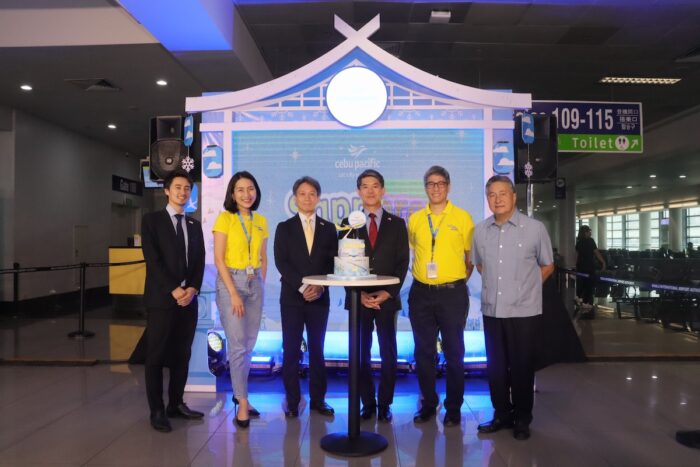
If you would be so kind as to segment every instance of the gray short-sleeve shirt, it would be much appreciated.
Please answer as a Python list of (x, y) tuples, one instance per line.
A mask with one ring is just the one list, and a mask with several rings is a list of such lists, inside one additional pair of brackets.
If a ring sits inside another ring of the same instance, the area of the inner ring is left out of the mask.
[(471, 252), (473, 265), (481, 265), (482, 284), (481, 309), (485, 316), (500, 318), (525, 317), (542, 314), (542, 284), (540, 267), (553, 264), (553, 256), (550, 238), (543, 223), (515, 211), (509, 220), (500, 226), (496, 224), (493, 215), (475, 226)]

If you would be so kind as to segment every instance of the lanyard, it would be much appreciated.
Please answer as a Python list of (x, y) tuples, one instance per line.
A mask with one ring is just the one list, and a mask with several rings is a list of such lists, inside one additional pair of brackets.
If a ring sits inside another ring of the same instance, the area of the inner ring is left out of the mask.
[(431, 263), (434, 259), (434, 253), (436, 241), (437, 236), (441, 225), (445, 218), (444, 213), (436, 229), (434, 229), (432, 221), (431, 214), (427, 215), (432, 238), (431, 239)]
[[(238, 212), (237, 214), (242, 228), (247, 239), (248, 251), (249, 265), (252, 265), (251, 253), (251, 249), (252, 237), (248, 232), (246, 228), (245, 223), (241, 214)], [(252, 231), (253, 223), (253, 217), (254, 215), (251, 211), (251, 229)]]

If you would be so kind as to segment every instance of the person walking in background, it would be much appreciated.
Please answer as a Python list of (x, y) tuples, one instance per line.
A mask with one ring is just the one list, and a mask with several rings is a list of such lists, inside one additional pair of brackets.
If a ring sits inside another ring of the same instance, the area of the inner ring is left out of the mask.
[(577, 272), (588, 274), (588, 277), (581, 276), (577, 276), (577, 296), (582, 300), (581, 307), (583, 311), (581, 317), (585, 319), (590, 319), (594, 317), (593, 297), (596, 280), (596, 259), (601, 263), (603, 271), (606, 267), (606, 263), (602, 255), (598, 249), (595, 241), (591, 238), (592, 232), (590, 226), (584, 225), (579, 230), (577, 241), (575, 246), (576, 252), (576, 268)]
[(447, 170), (439, 166), (431, 166), (424, 175), (424, 185), (428, 200), (427, 207), (410, 215), (408, 225), (409, 241), (414, 253), (412, 269), (413, 281), (409, 294), (409, 316), (414, 336), (416, 367), (419, 384), (423, 399), (420, 408), (414, 415), (414, 423), (423, 423), (435, 416), (439, 402), (435, 388), (437, 344), (438, 333), (441, 337), (443, 352), (447, 363), (446, 380), (445, 414), (443, 422), (445, 426), (456, 426), (460, 424), (464, 389), (464, 333), (469, 307), (469, 295), (466, 283), (473, 269), (469, 259), (474, 224), (468, 212), (452, 204), (448, 199), (450, 188), (450, 176)]
[[(398, 277), (400, 282), (394, 285), (385, 287), (368, 287), (360, 290), (361, 363), (360, 374), (360, 393), (363, 405), (361, 415), (362, 419), (371, 419), (376, 412), (380, 421), (389, 422), (393, 417), (390, 407), (393, 401), (397, 367), (397, 351), (396, 328), (397, 313), (401, 308), (400, 292), (409, 265), (409, 250), (407, 228), (404, 220), (387, 212), (381, 205), (385, 192), (383, 176), (377, 171), (372, 169), (363, 171), (357, 178), (357, 190), (362, 202), (362, 209), (368, 219), (366, 226), (353, 231), (350, 235), (355, 235), (365, 241), (365, 252), (370, 262), (370, 273)], [(376, 327), (381, 359), (381, 375), (377, 394), (375, 399), (375, 387), (372, 376), (371, 359), (372, 335), (376, 322)], [(350, 294), (346, 293), (345, 308), (350, 309)], [(342, 221), (342, 225), (348, 225), (348, 218)]]
[(248, 377), (252, 352), (256, 342), (261, 323), (263, 299), (263, 286), (267, 270), (267, 250), (268, 226), (265, 217), (255, 212), (260, 205), (261, 191), (255, 178), (249, 172), (241, 171), (233, 175), (227, 187), (224, 204), (225, 211), (220, 213), (213, 227), (215, 264), (217, 269), (216, 292), (216, 302), (227, 339), (227, 349), (234, 400), (237, 407), (235, 422), (240, 428), (248, 428), (251, 416), (260, 416), (259, 412), (249, 403), (248, 390)]
[(513, 437), (518, 440), (529, 439), (534, 397), (534, 378), (542, 310), (542, 284), (554, 271), (551, 242), (543, 224), (520, 213), (517, 209), (515, 188), (509, 177), (498, 175), (490, 178), (486, 185), (486, 194), (489, 207), (494, 214), (476, 226), (471, 250), (473, 262), (482, 277), (482, 290), (481, 299), (486, 350), (488, 362), (487, 373), (494, 412), (493, 420), (478, 425), (479, 433), (492, 433), (507, 427), (513, 427)]
[(295, 181), (292, 190), (299, 214), (277, 225), (274, 242), (274, 257), (276, 266), (281, 275), (281, 289), (280, 296), (283, 348), (283, 366), (282, 371), (287, 403), (285, 414), (287, 418), (298, 418), (301, 395), (299, 379), (299, 362), (304, 328), (306, 328), (308, 343), (310, 408), (323, 415), (334, 415), (334, 410), (325, 400), (327, 385), (324, 352), (324, 343), (330, 305), (329, 292), (325, 287), (302, 284), (302, 278), (306, 276), (332, 273), (338, 243), (335, 225), (317, 215), (316, 210), (321, 192), (321, 187), (318, 181), (311, 177), (305, 176)]
[[(198, 317), (198, 305), (197, 296), (203, 280), (205, 256), (203, 235), (200, 222), (185, 215), (184, 208), (190, 197), (193, 182), (187, 171), (177, 170), (170, 173), (164, 180), (164, 191), (168, 199), (168, 204), (164, 209), (144, 215), (142, 222), (142, 247), (146, 265), (144, 301), (147, 311), (147, 349), (145, 367), (146, 390), (150, 409), (150, 424), (156, 431), (170, 432), (172, 428), (168, 418), (201, 419), (205, 414), (191, 409), (184, 403), (183, 396), (188, 374), (191, 349)], [(167, 365), (170, 369), (168, 394), (169, 400), (166, 410), (163, 400), (163, 369)]]

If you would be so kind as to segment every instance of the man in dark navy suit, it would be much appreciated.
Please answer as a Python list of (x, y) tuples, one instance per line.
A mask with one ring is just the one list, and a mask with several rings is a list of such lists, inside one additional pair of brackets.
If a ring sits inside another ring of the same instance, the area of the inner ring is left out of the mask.
[(334, 411), (324, 400), (327, 388), (324, 353), (324, 342), (329, 312), (329, 292), (325, 287), (302, 284), (302, 278), (306, 276), (333, 273), (334, 257), (337, 253), (337, 238), (335, 225), (316, 215), (316, 209), (321, 191), (320, 184), (313, 178), (306, 176), (297, 180), (293, 186), (294, 199), (298, 208), (298, 214), (278, 225), (275, 233), (274, 246), (275, 264), (281, 275), (281, 288), (280, 299), (284, 357), (282, 370), (287, 402), (285, 414), (288, 418), (298, 417), (300, 400), (299, 363), (303, 331), (306, 326), (309, 356), (309, 378), (310, 408), (324, 415), (333, 415)]
[[(205, 253), (201, 222), (184, 215), (184, 208), (189, 199), (193, 183), (187, 171), (175, 170), (164, 179), (164, 190), (169, 202), (165, 209), (144, 215), (142, 223), (142, 245), (146, 266), (146, 276), (144, 302), (147, 309), (147, 353), (145, 367), (146, 390), (151, 413), (150, 420), (152, 427), (157, 431), (168, 432), (172, 429), (167, 417), (198, 419), (203, 417), (203, 413), (189, 409), (183, 399), (184, 390), (187, 379), (191, 349), (198, 317), (197, 294), (201, 286), (204, 271)], [(169, 390), (169, 402), (166, 410), (163, 400), (163, 366), (170, 367)]]
[[(365, 251), (370, 260), (370, 273), (393, 276), (401, 279), (399, 284), (389, 286), (362, 288), (360, 297), (361, 347), (360, 390), (363, 405), (361, 415), (362, 419), (370, 419), (377, 412), (379, 421), (388, 422), (393, 418), (390, 406), (393, 402), (397, 365), (397, 352), (396, 329), (397, 312), (401, 309), (400, 291), (409, 265), (409, 249), (407, 228), (404, 220), (387, 212), (382, 206), (383, 197), (385, 193), (384, 178), (378, 171), (369, 169), (360, 174), (357, 179), (358, 194), (362, 201), (362, 209), (367, 217), (367, 224), (349, 234), (365, 240)], [(381, 375), (376, 400), (374, 383), (372, 378), (371, 359), (372, 333), (376, 324), (381, 360)], [(346, 297), (346, 310), (350, 307), (348, 293)], [(343, 219), (343, 224), (348, 225), (348, 219)]]

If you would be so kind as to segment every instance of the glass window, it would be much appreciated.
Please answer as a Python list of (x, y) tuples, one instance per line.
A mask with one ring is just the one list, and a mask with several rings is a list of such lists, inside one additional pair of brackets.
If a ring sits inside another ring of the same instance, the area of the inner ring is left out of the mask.
[(690, 242), (694, 244), (695, 248), (700, 244), (700, 207), (694, 207), (692, 208), (687, 208), (685, 211), (686, 214), (685, 219), (685, 243)]
[(650, 212), (650, 249), (659, 249), (660, 245), (659, 226), (660, 218), (660, 211)]
[(631, 251), (638, 251), (639, 249), (640, 238), (639, 231), (639, 214), (629, 214), (625, 216), (625, 225), (624, 234), (625, 242), (624, 240), (625, 248)]
[(623, 216), (619, 215), (615, 215), (606, 217), (606, 233), (607, 247), (620, 249), (624, 247), (623, 228)]

